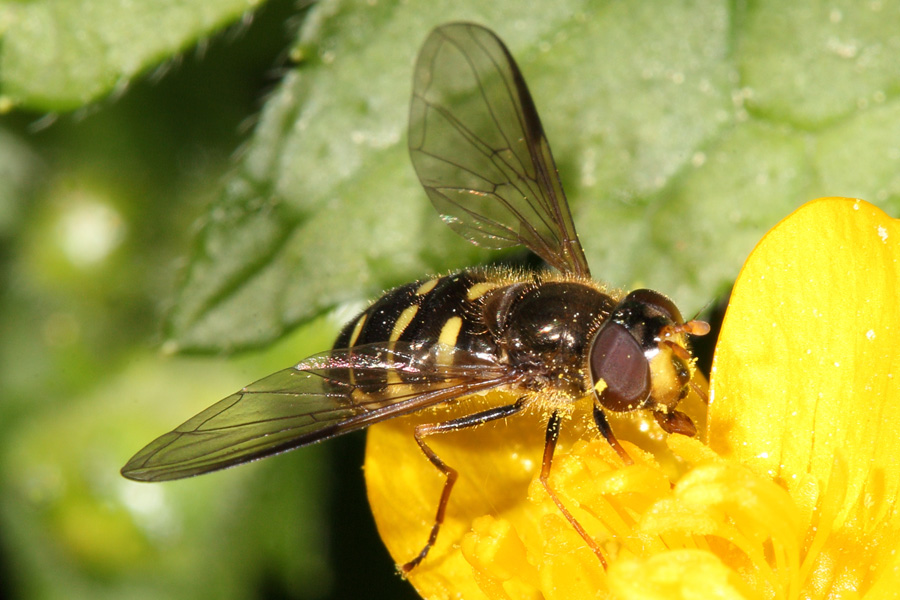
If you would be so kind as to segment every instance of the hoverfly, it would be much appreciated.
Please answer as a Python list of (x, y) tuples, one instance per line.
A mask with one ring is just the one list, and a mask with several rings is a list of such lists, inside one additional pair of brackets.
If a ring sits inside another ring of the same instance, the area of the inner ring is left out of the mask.
[(399, 568), (406, 574), (424, 560), (437, 538), (457, 472), (442, 460), (425, 441), (429, 435), (471, 428), (536, 407), (549, 414), (540, 481), (565, 517), (603, 561), (599, 549), (547, 483), (564, 413), (574, 402), (591, 402), (596, 427), (626, 464), (632, 462), (611, 429), (604, 411), (650, 410), (664, 431), (695, 435), (690, 417), (675, 409), (691, 388), (693, 365), (685, 337), (707, 333), (708, 325), (696, 320), (685, 322), (675, 305), (659, 292), (643, 289), (624, 294), (612, 292), (592, 279), (537, 111), (517, 65), (501, 40), (488, 29), (469, 23), (453, 23), (436, 28), (424, 42), (415, 67), (409, 122), (409, 148), (414, 169), (434, 206), (450, 227), (476, 244), (492, 248), (524, 245), (556, 270), (535, 272), (477, 269), (417, 281), (388, 291), (344, 327), (333, 348), (260, 380), (227, 397), (146, 446), (125, 465), (121, 474), (137, 481), (163, 481), (192, 476), (255, 460), (364, 428), (378, 422), (495, 389), (504, 389), (517, 399), (509, 405), (473, 411), (465, 417), (416, 426), (414, 438), (427, 458), (446, 477), (430, 534), (420, 553)]

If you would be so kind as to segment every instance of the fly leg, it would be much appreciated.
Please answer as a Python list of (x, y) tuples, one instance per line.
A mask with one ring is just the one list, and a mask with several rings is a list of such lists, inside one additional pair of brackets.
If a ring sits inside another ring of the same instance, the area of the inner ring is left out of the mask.
[(401, 574), (406, 575), (424, 560), (435, 542), (444, 519), (446, 508), (452, 488), (458, 478), (458, 471), (446, 464), (428, 445), (423, 438), (434, 434), (451, 432), (479, 426), (491, 421), (508, 417), (520, 411), (528, 404), (527, 397), (522, 397), (513, 404), (499, 407), (444, 422), (418, 425), (415, 429), (414, 437), (420, 448), (429, 460), (446, 478), (439, 501), (435, 518), (427, 543), (416, 557), (400, 567)]
[(620, 457), (623, 461), (625, 465), (634, 465), (633, 460), (626, 452), (613, 433), (606, 415), (595, 401), (593, 408), (593, 418), (596, 425), (603, 436)]
[[(557, 444), (561, 426), (561, 419), (558, 412), (553, 412), (548, 423), (540, 477), (540, 482), (561, 513), (597, 556), (603, 568), (607, 568), (606, 560), (597, 544), (565, 506), (562, 501), (549, 485), (549, 480), (554, 452)], [(610, 429), (607, 422), (607, 429)]]

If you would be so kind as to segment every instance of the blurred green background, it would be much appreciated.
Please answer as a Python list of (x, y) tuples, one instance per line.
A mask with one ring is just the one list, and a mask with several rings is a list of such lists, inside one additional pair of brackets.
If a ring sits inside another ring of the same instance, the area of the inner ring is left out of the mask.
[(363, 436), (357, 435), (247, 466), (187, 481), (148, 486), (123, 480), (117, 471), (138, 448), (239, 387), (328, 347), (341, 323), (379, 291), (410, 279), (499, 257), (461, 242), (434, 214), (412, 173), (405, 147), (405, 118), (414, 55), (431, 26), (463, 18), (491, 26), (509, 43), (535, 95), (594, 274), (624, 288), (648, 284), (672, 296), (688, 315), (724, 295), (755, 240), (802, 202), (823, 195), (858, 196), (900, 215), (899, 10), (887, 2), (607, 2), (567, 0), (524, 8), (520, 3), (327, 1), (307, 6), (288, 0), (155, 0), (0, 1), (0, 411), (0, 596), (28, 598), (412, 598), (374, 532), (362, 488)]
[(321, 319), (268, 350), (227, 357), (220, 352), (177, 356), (163, 351), (163, 324), (202, 215), (219, 192), (259, 109), (286, 69), (286, 53), (305, 14), (292, 1), (270, 3), (141, 76), (112, 98), (102, 97), (86, 108), (50, 115), (25, 107), (3, 116), (0, 132), (0, 195), (0, 382), (0, 596), (9, 598), (281, 598), (413, 597), (378, 540), (365, 500), (361, 474), (363, 436), (210, 477), (158, 486), (137, 484), (121, 478), (117, 469), (140, 447), (210, 403), (257, 378), (329, 346), (336, 324)]

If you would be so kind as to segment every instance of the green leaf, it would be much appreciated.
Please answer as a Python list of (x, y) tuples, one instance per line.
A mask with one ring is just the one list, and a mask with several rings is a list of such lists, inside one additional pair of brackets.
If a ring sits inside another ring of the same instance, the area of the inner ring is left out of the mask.
[(617, 287), (650, 286), (670, 295), (690, 315), (728, 288), (748, 252), (766, 230), (800, 204), (821, 195), (856, 195), (898, 210), (897, 137), (900, 119), (893, 95), (900, 77), (895, 57), (897, 13), (885, 3), (807, 2), (800, 4), (667, 1), (593, 2), (570, 0), (522, 8), (521, 3), (452, 2), (372, 3), (325, 1), (312, 8), (292, 55), (298, 62), (268, 100), (242, 160), (204, 225), (169, 322), (168, 334), (183, 349), (228, 349), (265, 344), (300, 322), (338, 306), (357, 306), (388, 287), (432, 273), (467, 267), (496, 256), (472, 247), (441, 224), (415, 179), (407, 156), (405, 135), (412, 62), (429, 29), (449, 20), (470, 20), (492, 27), (510, 46), (536, 99), (593, 273)]
[(161, 0), (145, 1), (117, 0), (34, 0), (29, 2), (8, 1), (0, 3), (0, 106), (7, 110), (13, 106), (44, 111), (63, 111), (75, 109), (117, 90), (124, 90), (134, 77), (152, 67), (173, 57), (260, 4), (262, 0)]
[(834, 122), (870, 105), (882, 103), (897, 90), (900, 68), (897, 58), (900, 47), (900, 38), (893, 34), (900, 23), (900, 5), (892, 2), (873, 1), (861, 3), (850, 0), (835, 2), (804, 0), (786, 3), (775, 0), (763, 0), (752, 5), (742, 20), (736, 37), (737, 63), (742, 75), (742, 88), (749, 92), (749, 105), (752, 111), (803, 129), (816, 129)]

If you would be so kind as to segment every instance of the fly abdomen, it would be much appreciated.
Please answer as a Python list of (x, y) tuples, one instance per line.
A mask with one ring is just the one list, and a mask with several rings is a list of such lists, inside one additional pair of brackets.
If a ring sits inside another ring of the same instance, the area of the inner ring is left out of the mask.
[[(495, 354), (497, 347), (482, 315), (481, 297), (485, 291), (503, 285), (499, 278), (480, 271), (467, 271), (432, 279), (419, 281), (390, 290), (344, 327), (335, 343), (335, 348), (352, 348), (372, 343), (397, 342), (403, 345), (414, 344), (422, 353), (423, 357), (437, 345), (441, 345), (436, 354), (452, 362), (453, 350), (458, 349), (468, 353)], [(405, 382), (403, 372), (395, 372), (393, 376)], [(392, 378), (389, 374), (385, 374), (385, 382)]]
[(386, 293), (354, 319), (346, 324), (335, 341), (334, 348), (349, 348), (373, 342), (391, 341), (397, 339), (393, 332), (399, 323), (402, 333), (403, 323), (409, 321), (403, 316), (417, 311), (420, 300), (420, 295), (416, 293), (423, 282), (414, 282), (393, 289)]

